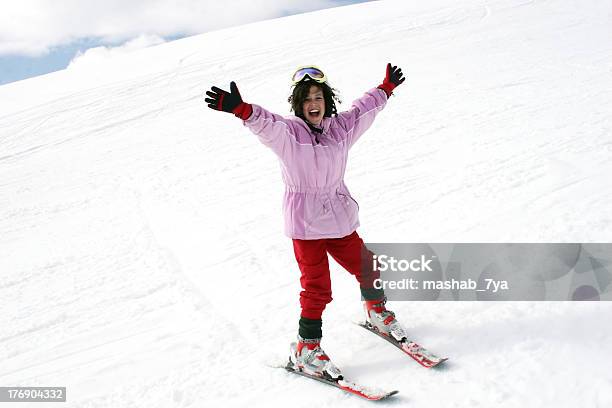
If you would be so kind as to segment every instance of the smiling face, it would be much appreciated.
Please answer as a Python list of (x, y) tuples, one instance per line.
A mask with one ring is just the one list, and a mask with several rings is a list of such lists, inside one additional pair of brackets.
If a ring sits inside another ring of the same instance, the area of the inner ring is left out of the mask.
[(303, 104), (302, 109), (303, 114), (307, 121), (314, 125), (319, 126), (320, 125), (325, 113), (325, 104), (324, 95), (322, 89), (315, 85), (311, 85), (309, 91), (309, 93), (305, 100)]

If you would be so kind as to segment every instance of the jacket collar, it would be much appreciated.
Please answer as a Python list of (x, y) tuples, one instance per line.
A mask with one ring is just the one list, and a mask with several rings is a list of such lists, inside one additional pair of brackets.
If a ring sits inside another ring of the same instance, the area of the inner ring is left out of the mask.
[(328, 130), (330, 126), (330, 119), (329, 117), (325, 117), (322, 119), (321, 126), (318, 128), (301, 118), (296, 116), (300, 121), (301, 124), (310, 132), (316, 134), (327, 133)]

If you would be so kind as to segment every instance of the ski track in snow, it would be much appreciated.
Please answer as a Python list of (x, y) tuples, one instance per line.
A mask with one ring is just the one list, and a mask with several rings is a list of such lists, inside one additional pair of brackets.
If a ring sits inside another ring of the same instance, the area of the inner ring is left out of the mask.
[[(408, 79), (351, 153), (346, 180), (360, 204), (361, 234), (368, 242), (610, 242), (611, 234), (612, 75), (610, 4), (604, 1), (436, 1), (423, 3), (381, 1), (262, 22), (196, 36), (121, 56), (95, 67), (82, 64), (60, 72), (0, 87), (0, 386), (66, 386), (69, 407), (333, 406), (372, 406), (368, 402), (268, 366), (283, 363), (297, 331), (299, 280), (290, 242), (282, 233), (281, 200), (283, 187), (276, 158), (231, 116), (207, 110), (201, 95), (212, 84), (223, 87), (236, 79), (245, 100), (287, 114), (288, 75), (295, 66), (314, 61), (325, 69), (344, 100), (341, 109), (381, 80), (387, 60), (401, 66)], [(333, 300), (324, 313), (324, 347), (349, 378), (364, 384), (400, 390), (400, 394), (379, 405), (431, 407), (606, 407), (612, 405), (612, 329), (608, 323), (612, 310), (608, 303), (524, 302), (423, 302), (390, 304), (416, 341), (452, 359), (440, 370), (426, 370), (351, 322), (361, 318), (358, 287), (351, 277), (332, 262)]]

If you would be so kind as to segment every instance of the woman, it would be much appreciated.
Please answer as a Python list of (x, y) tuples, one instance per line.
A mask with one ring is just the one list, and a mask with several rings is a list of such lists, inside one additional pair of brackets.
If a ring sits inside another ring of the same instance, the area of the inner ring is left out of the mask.
[(231, 82), (229, 92), (213, 86), (205, 100), (210, 108), (231, 113), (243, 120), (244, 125), (257, 135), (261, 142), (274, 151), (280, 160), (286, 189), (284, 199), (285, 232), (292, 239), (295, 256), (301, 272), (300, 282), (303, 290), (300, 294), (301, 314), (299, 321), (298, 343), (291, 343), (290, 363), (297, 369), (315, 375), (336, 379), (340, 378), (341, 372), (331, 362), (320, 346), (322, 334), (322, 313), (326, 305), (332, 300), (328, 253), (343, 267), (357, 278), (364, 301), (367, 322), (380, 332), (401, 341), (406, 338), (404, 331), (392, 312), (385, 308), (386, 299), (382, 290), (374, 288), (373, 281), (380, 275), (370, 267), (372, 258), (356, 230), (359, 225), (357, 203), (350, 194), (344, 182), (344, 177), (349, 149), (370, 126), (376, 116), (385, 106), (394, 89), (404, 81), (402, 70), (387, 63), (385, 80), (379, 86), (370, 90), (354, 102), (348, 111), (337, 113), (335, 102), (337, 98), (324, 73), (314, 65), (297, 68), (292, 78), (294, 86), (289, 101), (296, 116), (284, 117), (270, 112), (257, 105), (243, 102), (235, 82)]

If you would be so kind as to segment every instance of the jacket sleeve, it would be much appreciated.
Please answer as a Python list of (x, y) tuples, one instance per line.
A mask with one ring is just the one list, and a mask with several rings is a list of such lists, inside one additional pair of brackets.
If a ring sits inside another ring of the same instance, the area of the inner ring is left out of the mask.
[(337, 118), (340, 124), (347, 133), (346, 137), (350, 148), (372, 124), (376, 116), (385, 106), (387, 102), (387, 95), (382, 89), (374, 88), (365, 93), (362, 97), (354, 101), (351, 107), (348, 111), (342, 112), (338, 114)]
[(278, 155), (282, 157), (286, 150), (291, 140), (295, 138), (295, 131), (292, 122), (280, 115), (272, 113), (257, 105), (252, 105), (253, 110), (251, 116), (246, 120), (242, 122), (251, 132), (255, 134), (264, 145), (270, 148)]

